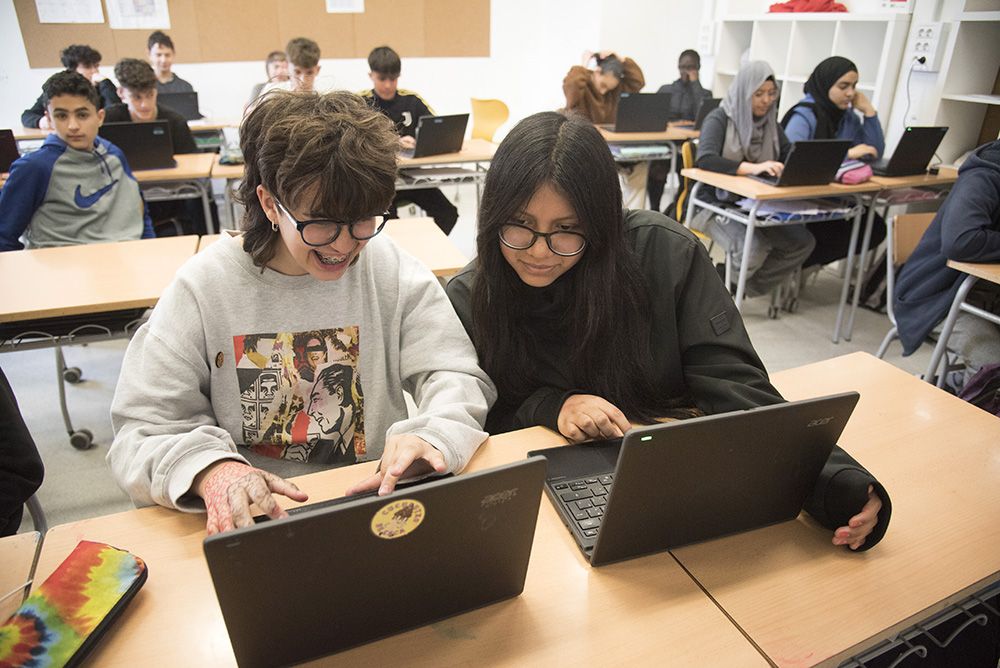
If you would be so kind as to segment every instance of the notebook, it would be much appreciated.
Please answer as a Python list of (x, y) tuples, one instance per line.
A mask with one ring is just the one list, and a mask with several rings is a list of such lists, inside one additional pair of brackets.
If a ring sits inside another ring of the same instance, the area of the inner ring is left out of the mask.
[(170, 168), (175, 167), (176, 163), (173, 157), (173, 145), (168, 121), (152, 121), (150, 122), (132, 122), (106, 123), (101, 126), (98, 134), (122, 150), (132, 170), (136, 171), (140, 170)]
[(400, 155), (405, 158), (417, 158), (450, 153), (456, 153), (461, 150), (468, 121), (469, 113), (443, 116), (423, 116), (418, 119), (415, 138), (416, 142), (415, 148), (401, 151)]
[(6, 173), (10, 171), (12, 163), (20, 157), (19, 151), (15, 137), (12, 130), (8, 129), (0, 129), (0, 173)]
[(620, 440), (587, 443), (530, 452), (528, 456), (543, 456), (549, 461), (544, 490), (593, 567), (793, 519), (801, 510), (860, 396), (852, 392), (632, 429)]
[(157, 102), (181, 115), (184, 119), (189, 121), (203, 118), (199, 110), (199, 108), (197, 92), (175, 92), (171, 93), (158, 93)]
[(606, 129), (617, 133), (638, 132), (663, 132), (667, 129), (670, 107), (670, 93), (622, 93), (619, 98), (615, 123), (600, 126)]
[(924, 173), (949, 128), (945, 127), (926, 126), (928, 127), (907, 127), (904, 132), (892, 155), (889, 159), (883, 158), (872, 163), (872, 170), (875, 174), (885, 176), (904, 176), (920, 174)]
[(242, 666), (288, 665), (312, 659), (430, 623), (521, 594), (524, 585), (544, 479), (545, 459), (532, 458), (500, 467), (439, 480), (393, 492), (387, 496), (362, 498), (205, 538), (204, 552), (237, 661)]
[(694, 121), (681, 121), (674, 123), (680, 127), (687, 127), (696, 130), (700, 130), (705, 119), (709, 113), (719, 106), (721, 102), (721, 98), (703, 98), (700, 103)]
[(827, 140), (806, 140), (794, 142), (780, 177), (775, 177), (767, 174), (751, 175), (750, 178), (775, 186), (825, 185), (834, 181), (838, 169), (851, 145), (849, 140)]

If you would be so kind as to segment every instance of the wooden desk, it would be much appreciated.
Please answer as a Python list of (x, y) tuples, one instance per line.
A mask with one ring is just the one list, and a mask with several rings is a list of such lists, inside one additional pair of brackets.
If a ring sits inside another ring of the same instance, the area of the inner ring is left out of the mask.
[(25, 250), (0, 253), (0, 323), (146, 307), (154, 305), (182, 263), (195, 253), (198, 237), (186, 236)]
[(673, 551), (675, 556), (768, 658), (778, 666), (807, 666), (826, 662), (835, 664), (937, 612), (1000, 577), (1000, 420), (866, 353), (856, 353), (774, 374), (774, 385), (790, 400), (856, 389), (862, 395), (840, 443), (884, 484), (893, 498), (893, 518), (883, 541), (870, 552), (855, 555), (830, 545), (831, 535), (803, 515), (796, 521)]
[[(25, 584), (32, 578), (32, 569), (37, 546), (42, 536), (37, 531), (33, 531), (0, 538), (0, 562), (3, 566), (0, 570), (0, 596), (4, 596), (18, 589), (23, 589)], [(0, 625), (14, 613), (22, 602), (23, 593), (19, 591), (0, 600)]]
[(14, 136), (16, 141), (27, 140), (43, 140), (54, 130), (50, 129), (29, 128), (21, 126), (23, 127), (13, 129)]
[(418, 158), (408, 158), (400, 157), (399, 162), (400, 168), (434, 165), (487, 162), (492, 159), (499, 145), (482, 139), (470, 139), (464, 141), (461, 151), (454, 153), (442, 154)]
[(215, 233), (210, 203), (211, 197), (211, 185), (209, 180), (217, 155), (212, 153), (175, 154), (176, 167), (164, 169), (136, 170), (133, 173), (143, 192), (146, 201), (164, 201), (197, 198), (201, 199), (208, 233)]
[(726, 190), (743, 197), (760, 201), (833, 197), (880, 191), (883, 187), (871, 181), (854, 185), (836, 183), (814, 186), (792, 186), (778, 187), (744, 176), (729, 175), (697, 168), (682, 169), (682, 175), (700, 183), (711, 185)]
[(609, 144), (614, 143), (624, 144), (633, 143), (668, 143), (696, 138), (700, 136), (700, 132), (690, 127), (683, 127), (668, 125), (664, 131), (656, 132), (615, 132), (596, 125), (598, 130)]
[(998, 284), (1000, 284), (1000, 263), (973, 263), (953, 261), (949, 260), (947, 266), (972, 276)]
[[(524, 592), (522, 596), (316, 661), (322, 665), (394, 665), (439, 666), (472, 665), (641, 664), (765, 666), (766, 662), (668, 554), (653, 555), (595, 569), (588, 566), (549, 502), (543, 498)], [(38, 571), (40, 578), (50, 573), (81, 539), (100, 540), (136, 553), (149, 564), (149, 581), (93, 653), (93, 665), (109, 666), (164, 665), (228, 666), (235, 663), (203, 555), (204, 517), (158, 508), (147, 508), (55, 527), (47, 535)], [(523, 458), (529, 449), (562, 444), (564, 440), (547, 430), (537, 428), (491, 438), (474, 457), (470, 469), (479, 469)], [(375, 462), (300, 477), (296, 482), (315, 500), (338, 495), (351, 484), (374, 470)]]

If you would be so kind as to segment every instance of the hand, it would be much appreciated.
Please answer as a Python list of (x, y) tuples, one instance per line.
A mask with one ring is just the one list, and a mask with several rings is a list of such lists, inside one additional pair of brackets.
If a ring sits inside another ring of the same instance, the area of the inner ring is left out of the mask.
[(853, 159), (858, 159), (865, 156), (870, 156), (877, 159), (878, 153), (876, 148), (870, 145), (864, 144), (858, 144), (848, 150), (847, 157)]
[(882, 505), (881, 499), (874, 491), (873, 486), (868, 485), (868, 500), (860, 512), (849, 520), (848, 525), (834, 530), (833, 545), (848, 545), (851, 550), (857, 550), (864, 544), (867, 536), (871, 533), (878, 521), (878, 513)]
[(424, 440), (412, 434), (401, 434), (388, 437), (382, 457), (375, 473), (347, 490), (347, 495), (378, 489), (379, 497), (391, 493), (401, 478), (410, 478), (433, 472), (446, 473), (447, 467), (443, 454)]
[(751, 167), (751, 174), (769, 174), (779, 178), (783, 170), (783, 163), (771, 160), (758, 163), (753, 163)]
[(39, 129), (52, 129), (53, 127), (47, 110), (39, 120)]
[(603, 438), (620, 438), (631, 428), (631, 424), (621, 410), (603, 398), (593, 395), (577, 394), (565, 399), (556, 422), (559, 432), (568, 439), (575, 442)]
[(399, 143), (403, 149), (414, 149), (416, 145), (415, 137), (405, 136), (399, 136)]
[(853, 108), (861, 112), (867, 117), (871, 117), (876, 115), (876, 111), (865, 94), (859, 90), (856, 90), (852, 103)]
[(293, 484), (271, 473), (236, 461), (227, 460), (214, 463), (197, 475), (192, 489), (204, 500), (208, 514), (207, 529), (209, 535), (228, 531), (238, 527), (252, 526), (254, 522), (250, 513), (250, 503), (254, 503), (272, 519), (286, 518), (287, 514), (277, 503), (271, 493), (278, 493), (300, 502), (306, 501), (309, 497)]

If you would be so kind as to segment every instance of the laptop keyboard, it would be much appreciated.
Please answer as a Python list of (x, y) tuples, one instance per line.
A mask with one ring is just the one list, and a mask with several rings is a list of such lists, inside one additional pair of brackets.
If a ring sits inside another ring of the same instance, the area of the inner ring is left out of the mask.
[(756, 175), (750, 175), (750, 178), (771, 185), (777, 185), (779, 181), (779, 177), (773, 175), (767, 174), (758, 174)]
[(597, 536), (613, 481), (613, 474), (607, 474), (598, 476), (566, 481), (561, 481), (552, 485), (553, 489), (583, 535), (589, 538), (593, 538)]

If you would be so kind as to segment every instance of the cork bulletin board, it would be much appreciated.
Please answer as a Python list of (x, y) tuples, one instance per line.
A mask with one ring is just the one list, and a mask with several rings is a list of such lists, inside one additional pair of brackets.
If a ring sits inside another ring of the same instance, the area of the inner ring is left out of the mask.
[[(323, 58), (365, 58), (374, 46), (389, 44), (404, 57), (488, 57), (490, 53), (490, 0), (365, 0), (365, 12), (357, 14), (331, 14), (326, 12), (324, 0), (168, 0), (171, 26), (167, 32), (175, 43), (177, 63), (244, 61), (262, 60), (270, 50), (282, 49), (290, 38), (305, 36), (319, 42)], [(146, 41), (151, 30), (112, 30), (108, 24), (40, 24), (34, 0), (13, 0), (31, 68), (60, 67), (59, 51), (69, 44), (87, 44), (101, 52), (103, 64), (110, 65), (125, 57), (146, 57)]]

